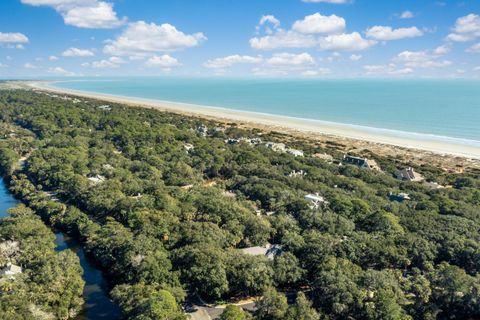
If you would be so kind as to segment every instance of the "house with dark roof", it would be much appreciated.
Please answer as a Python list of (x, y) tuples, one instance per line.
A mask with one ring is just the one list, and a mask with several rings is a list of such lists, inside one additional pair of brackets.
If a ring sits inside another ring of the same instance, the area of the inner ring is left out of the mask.
[(407, 200), (411, 200), (411, 199), (409, 195), (410, 194), (404, 193), (395, 194), (391, 192), (389, 194), (389, 199), (392, 201), (402, 202)]
[(352, 156), (348, 155), (344, 155), (343, 159), (342, 160), (341, 165), (352, 165), (370, 170), (374, 170), (381, 171), (380, 167), (379, 166), (376, 161), (371, 159)]

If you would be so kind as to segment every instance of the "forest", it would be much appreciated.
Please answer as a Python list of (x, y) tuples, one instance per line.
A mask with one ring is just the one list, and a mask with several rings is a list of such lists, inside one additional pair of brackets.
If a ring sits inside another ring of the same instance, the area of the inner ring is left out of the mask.
[[(345, 153), (333, 144), (327, 147), (279, 133), (243, 128), (234, 123), (218, 123), (208, 120), (93, 100), (25, 90), (1, 90), (0, 96), (0, 170), (12, 193), (25, 204), (14, 209), (12, 216), (0, 222), (0, 239), (7, 240), (14, 236), (21, 243), (17, 259), (32, 270), (23, 282), (7, 283), (10, 287), (0, 293), (0, 319), (31, 319), (34, 311), (29, 303), (35, 300), (40, 312), (47, 312), (57, 319), (69, 319), (69, 311), (81, 305), (82, 269), (68, 251), (57, 253), (53, 251), (50, 227), (61, 230), (78, 240), (110, 279), (112, 299), (121, 307), (125, 319), (187, 319), (185, 304), (195, 298), (210, 304), (226, 304), (220, 320), (250, 319), (267, 320), (373, 319), (480, 319), (480, 171), (470, 170), (460, 173), (450, 173), (432, 166), (404, 163), (370, 153), (358, 154), (375, 160), (382, 167), (380, 171), (339, 164)], [(432, 184), (396, 180), (395, 171), (411, 166), (429, 181), (446, 187), (433, 189)], [(235, 306), (235, 301), (254, 297), (256, 307), (251, 311)], [(269, 141), (303, 151), (303, 156), (269, 147)], [(304, 197), (317, 194), (326, 200), (315, 206)], [(249, 248), (276, 248), (267, 254), (249, 254)], [(60, 282), (64, 292), (53, 292), (48, 282)], [(395, 201), (389, 194), (409, 194), (406, 201)], [(318, 158), (315, 154), (329, 154), (333, 161)]]

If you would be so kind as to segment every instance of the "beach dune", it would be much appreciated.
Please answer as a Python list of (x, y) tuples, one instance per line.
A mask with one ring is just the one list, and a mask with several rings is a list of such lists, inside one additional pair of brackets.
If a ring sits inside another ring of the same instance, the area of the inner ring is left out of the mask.
[(222, 108), (170, 102), (112, 95), (52, 87), (52, 81), (32, 81), (24, 83), (30, 88), (62, 94), (68, 94), (138, 107), (144, 107), (192, 116), (203, 117), (224, 122), (230, 122), (288, 133), (299, 133), (313, 137), (320, 135), (364, 141), (376, 144), (381, 144), (416, 150), (421, 150), (443, 155), (452, 155), (472, 159), (480, 159), (480, 142), (455, 138), (433, 136), (385, 129), (381, 129), (316, 120), (305, 119), (269, 114), (236, 110)]

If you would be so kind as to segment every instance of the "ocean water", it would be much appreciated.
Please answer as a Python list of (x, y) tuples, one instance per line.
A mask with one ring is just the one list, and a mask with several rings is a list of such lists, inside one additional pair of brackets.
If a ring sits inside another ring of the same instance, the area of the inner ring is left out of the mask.
[(326, 80), (222, 79), (199, 79), (139, 77), (109, 79), (87, 79), (53, 83), (54, 87), (114, 95), (175, 102), (218, 107), (286, 116), (393, 130), (424, 135), (430, 139), (456, 138), (466, 144), (480, 145), (480, 80), (390, 80), (384, 79)]

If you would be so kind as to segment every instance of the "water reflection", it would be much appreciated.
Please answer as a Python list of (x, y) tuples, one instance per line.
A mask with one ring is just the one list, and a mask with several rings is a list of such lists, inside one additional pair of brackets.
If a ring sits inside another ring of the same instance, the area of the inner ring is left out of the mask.
[[(85, 302), (82, 310), (75, 320), (113, 320), (121, 318), (121, 313), (119, 307), (109, 300), (108, 295), (109, 290), (108, 285), (101, 271), (95, 267), (95, 263), (87, 257), (83, 249), (77, 241), (58, 231), (55, 235), (56, 251), (61, 251), (69, 249), (76, 253), (79, 258), (81, 266), (83, 269), (83, 278), (86, 284), (84, 290), (83, 295)], [(7, 210), (17, 205), (19, 201), (15, 199), (5, 186), (3, 179), (0, 178), (0, 218), (8, 216)]]

